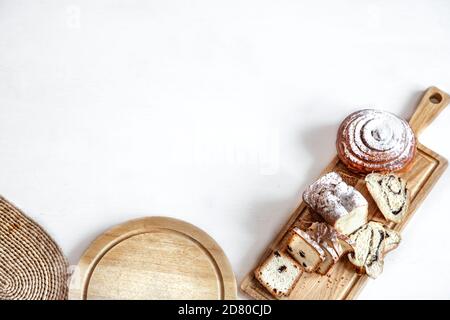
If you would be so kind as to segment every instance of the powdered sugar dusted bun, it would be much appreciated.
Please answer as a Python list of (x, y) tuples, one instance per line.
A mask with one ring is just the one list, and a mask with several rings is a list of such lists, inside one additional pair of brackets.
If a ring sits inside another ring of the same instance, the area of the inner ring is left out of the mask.
[(400, 170), (410, 163), (414, 156), (416, 148), (416, 140), (413, 131), (407, 122), (391, 113), (383, 111), (370, 109), (365, 109), (350, 114), (342, 123), (339, 128), (336, 142), (338, 155), (342, 162), (352, 170), (363, 173), (378, 172), (390, 172)]

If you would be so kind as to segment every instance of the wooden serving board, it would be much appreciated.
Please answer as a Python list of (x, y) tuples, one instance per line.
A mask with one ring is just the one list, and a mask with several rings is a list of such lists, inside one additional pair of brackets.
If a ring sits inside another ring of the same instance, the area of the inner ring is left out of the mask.
[[(353, 186), (363, 194), (369, 203), (369, 219), (382, 222), (391, 228), (400, 232), (406, 225), (444, 171), (447, 166), (447, 160), (418, 142), (417, 153), (410, 168), (406, 171), (397, 173), (406, 180), (410, 193), (410, 202), (409, 211), (401, 223), (396, 224), (391, 222), (387, 222), (379, 211), (375, 203), (365, 187), (364, 176), (356, 174), (348, 170), (336, 156), (321, 175), (331, 171), (337, 171), (346, 182)], [(354, 299), (369, 279), (366, 275), (357, 274), (349, 261), (345, 258), (341, 258), (328, 275), (324, 276), (314, 273), (304, 273), (287, 299)], [(424, 94), (419, 104), (409, 122), (417, 137), (448, 104), (450, 100), (448, 94), (432, 86)], [(304, 222), (314, 220), (314, 216), (302, 201), (299, 206), (293, 213), (287, 223), (263, 255), (258, 265), (274, 250), (282, 250), (286, 244), (288, 231), (295, 226), (302, 227)], [(256, 279), (253, 273), (254, 268), (246, 277), (241, 284), (241, 289), (250, 296), (257, 299), (275, 299)]]
[(211, 237), (197, 227), (182, 221), (165, 217), (149, 217), (130, 221), (115, 227), (98, 237), (90, 246), (83, 255), (71, 278), (69, 293), (69, 299), (140, 299), (163, 299), (167, 300), (182, 299), (236, 299), (237, 290), (235, 278), (230, 265), (223, 251)]

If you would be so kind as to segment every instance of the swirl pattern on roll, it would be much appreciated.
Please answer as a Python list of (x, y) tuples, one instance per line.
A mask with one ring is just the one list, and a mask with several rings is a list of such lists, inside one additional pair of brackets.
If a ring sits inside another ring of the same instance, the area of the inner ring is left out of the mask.
[(383, 111), (370, 109), (365, 109), (350, 114), (342, 123), (338, 131), (337, 142), (336, 141), (338, 155), (342, 162), (352, 170), (365, 173), (374, 172), (382, 172), (397, 171), (403, 168), (410, 163), (415, 153), (416, 145), (416, 140), (413, 131), (407, 122), (391, 113)]

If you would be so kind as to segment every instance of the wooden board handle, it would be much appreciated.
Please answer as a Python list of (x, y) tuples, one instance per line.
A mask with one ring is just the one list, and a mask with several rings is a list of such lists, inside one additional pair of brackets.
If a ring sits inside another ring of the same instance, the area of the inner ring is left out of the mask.
[(421, 100), (416, 109), (409, 122), (412, 128), (417, 136), (429, 125), (450, 102), (450, 98), (448, 94), (441, 90), (435, 87), (429, 87), (425, 92)]

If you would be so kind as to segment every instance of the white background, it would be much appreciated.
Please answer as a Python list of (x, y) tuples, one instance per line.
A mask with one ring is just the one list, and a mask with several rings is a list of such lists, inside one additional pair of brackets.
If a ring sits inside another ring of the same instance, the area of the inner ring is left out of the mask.
[[(165, 215), (186, 220), (207, 231), (224, 249), (240, 282), (298, 204), (302, 191), (333, 158), (335, 134), (340, 121), (349, 113), (363, 107), (376, 107), (409, 118), (423, 90), (432, 84), (450, 92), (450, 1), (207, 1), (0, 1), (0, 193), (45, 227), (74, 264), (91, 241), (105, 230), (128, 219), (150, 215)], [(450, 220), (450, 171), (447, 171), (405, 230), (403, 244), (387, 257), (384, 275), (367, 285), (359, 298), (450, 298), (450, 239), (448, 235)], [(450, 110), (446, 110), (420, 138), (425, 145), (450, 158)]]

